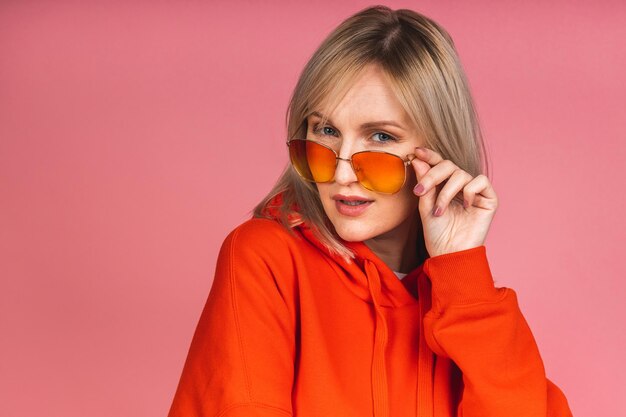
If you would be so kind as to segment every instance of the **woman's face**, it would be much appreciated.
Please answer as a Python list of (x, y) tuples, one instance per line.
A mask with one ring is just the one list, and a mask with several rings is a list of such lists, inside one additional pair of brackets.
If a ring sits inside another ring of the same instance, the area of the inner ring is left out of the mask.
[[(397, 155), (404, 159), (415, 153), (415, 147), (423, 145), (414, 125), (398, 100), (379, 66), (370, 65), (361, 73), (332, 114), (327, 115), (327, 122), (323, 126), (320, 112), (313, 112), (307, 119), (307, 138), (328, 144), (338, 153), (340, 158), (349, 159), (353, 153), (365, 150), (381, 150)], [(413, 216), (419, 216), (417, 211), (418, 197), (411, 191), (416, 184), (415, 174), (411, 165), (406, 168), (407, 179), (402, 189), (394, 194), (383, 194), (368, 190), (358, 183), (357, 178), (349, 162), (338, 160), (334, 181), (317, 185), (323, 207), (340, 237), (347, 241), (365, 241), (374, 237), (393, 238), (401, 228), (405, 228)], [(366, 204), (357, 207), (349, 205), (343, 201), (345, 197), (367, 200)]]

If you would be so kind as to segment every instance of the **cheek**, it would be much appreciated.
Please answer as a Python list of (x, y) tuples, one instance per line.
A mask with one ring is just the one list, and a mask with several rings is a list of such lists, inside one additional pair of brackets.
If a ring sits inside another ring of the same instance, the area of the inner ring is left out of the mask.
[(320, 183), (321, 184), (317, 184), (317, 187), (320, 198), (321, 201), (323, 206), (327, 213), (328, 213), (328, 208), (331, 203), (335, 203), (331, 200), (330, 196), (330, 192), (328, 184)]
[(322, 183), (318, 183), (320, 184), (316, 184), (317, 189), (320, 197), (320, 199), (324, 200), (325, 198), (329, 197), (328, 186), (329, 185)]
[(398, 193), (397, 197), (393, 202), (393, 210), (398, 216), (403, 218), (414, 213), (418, 206), (419, 198), (412, 193), (413, 186), (408, 186), (399, 193)]
[(371, 214), (371, 220), (377, 224), (396, 224), (414, 213), (418, 206), (419, 198), (413, 192), (413, 185), (407, 181), (400, 191), (392, 195), (381, 195), (377, 198), (376, 209)]
[(416, 184), (416, 181), (414, 175), (413, 178), (414, 179), (408, 178), (402, 190), (397, 194), (397, 198), (394, 202), (395, 210), (398, 214), (398, 216), (405, 217), (414, 213), (418, 206), (419, 202), (419, 197), (413, 193), (413, 189)]

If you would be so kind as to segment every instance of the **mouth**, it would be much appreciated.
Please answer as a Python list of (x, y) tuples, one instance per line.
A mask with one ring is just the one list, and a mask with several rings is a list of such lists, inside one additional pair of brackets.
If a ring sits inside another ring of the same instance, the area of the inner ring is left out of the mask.
[(370, 201), (358, 200), (351, 201), (349, 200), (336, 200), (343, 204), (350, 206), (356, 206), (366, 204)]
[(337, 195), (332, 197), (333, 200), (335, 200), (335, 204), (337, 211), (341, 214), (345, 216), (354, 217), (362, 215), (366, 211), (368, 207), (372, 205), (374, 201), (358, 196), (349, 196)]

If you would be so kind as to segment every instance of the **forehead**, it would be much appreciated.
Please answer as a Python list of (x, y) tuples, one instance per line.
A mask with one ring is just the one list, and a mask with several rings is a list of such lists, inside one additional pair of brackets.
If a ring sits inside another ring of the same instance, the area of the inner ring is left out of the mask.
[(364, 123), (379, 120), (392, 120), (402, 124), (409, 128), (411, 124), (411, 119), (399, 100), (391, 82), (380, 66), (370, 64), (357, 74), (339, 91), (326, 97), (317, 107), (320, 113), (326, 116), (335, 123), (346, 122)]

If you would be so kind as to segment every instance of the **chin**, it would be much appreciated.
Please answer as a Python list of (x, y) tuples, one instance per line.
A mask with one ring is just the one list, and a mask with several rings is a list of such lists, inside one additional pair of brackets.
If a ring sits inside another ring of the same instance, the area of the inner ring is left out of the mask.
[(377, 235), (376, 231), (367, 226), (364, 221), (344, 221), (340, 220), (339, 222), (333, 221), (332, 222), (338, 235), (344, 240), (350, 242), (359, 242), (368, 240)]

